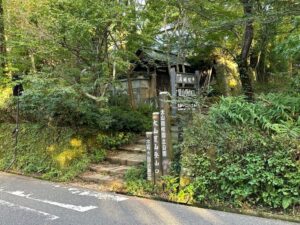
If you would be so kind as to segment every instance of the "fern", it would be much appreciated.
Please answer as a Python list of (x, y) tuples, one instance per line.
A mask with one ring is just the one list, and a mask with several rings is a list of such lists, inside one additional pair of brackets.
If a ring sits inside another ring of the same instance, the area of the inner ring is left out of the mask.
[(210, 112), (210, 118), (216, 123), (226, 123), (236, 125), (250, 125), (257, 126), (268, 132), (273, 132), (281, 134), (284, 133), (294, 136), (300, 135), (299, 117), (300, 111), (300, 95), (298, 94), (293, 95), (275, 94), (270, 94), (266, 95), (260, 95), (256, 103), (250, 103), (246, 101), (241, 97), (223, 97), (217, 105), (213, 106)]

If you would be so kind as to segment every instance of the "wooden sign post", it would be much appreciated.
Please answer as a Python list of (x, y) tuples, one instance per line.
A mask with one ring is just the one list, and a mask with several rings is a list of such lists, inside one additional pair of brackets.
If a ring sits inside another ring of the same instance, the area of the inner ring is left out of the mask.
[(153, 133), (151, 132), (146, 132), (146, 153), (147, 171), (147, 180), (154, 182), (154, 156), (153, 139)]
[(171, 87), (172, 103), (172, 115), (175, 116), (176, 114), (177, 109), (176, 104), (177, 93), (176, 90), (177, 85), (176, 84), (176, 72), (175, 68), (172, 68), (170, 72), (171, 80)]
[(160, 112), (154, 112), (152, 116), (153, 122), (153, 132), (146, 132), (146, 148), (147, 170), (147, 179), (156, 183), (159, 181), (160, 177), (164, 175), (168, 175), (169, 173), (171, 162), (173, 158), (172, 145), (171, 133), (170, 110), (170, 94), (167, 92), (161, 92), (159, 96), (159, 100)]
[(162, 159), (163, 175), (167, 175), (169, 172), (169, 170), (171, 162), (173, 156), (172, 152), (171, 133), (170, 111), (170, 103), (169, 105), (170, 100), (169, 93), (167, 92), (161, 92), (159, 98), (160, 96), (160, 123), (161, 141), (162, 155)]
[(154, 112), (153, 115), (153, 137), (154, 155), (154, 165), (155, 183), (162, 175), (162, 155), (161, 150), (160, 131), (160, 113), (158, 112)]
[(193, 109), (197, 106), (194, 102), (195, 97), (197, 96), (199, 91), (200, 77), (199, 71), (196, 71), (195, 74), (191, 73), (176, 73), (175, 69), (173, 67), (170, 72), (171, 80), (172, 103), (172, 115), (175, 116), (178, 111), (184, 111), (188, 110)]

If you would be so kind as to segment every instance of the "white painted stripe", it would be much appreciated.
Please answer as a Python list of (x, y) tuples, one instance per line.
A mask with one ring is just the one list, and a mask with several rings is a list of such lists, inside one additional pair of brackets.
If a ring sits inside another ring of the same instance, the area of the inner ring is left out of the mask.
[(77, 195), (84, 196), (94, 197), (100, 200), (111, 200), (119, 202), (124, 201), (129, 199), (127, 198), (122, 196), (114, 195), (107, 193), (103, 193), (87, 191), (84, 191), (82, 192)]
[(40, 215), (47, 217), (47, 220), (51, 220), (51, 221), (59, 219), (59, 217), (54, 215), (52, 215), (48, 213), (41, 211), (26, 207), (18, 205), (13, 204), (13, 203), (2, 200), (0, 200), (0, 205), (5, 206), (12, 208), (19, 209), (24, 211), (29, 212)]
[(52, 205), (58, 206), (59, 207), (68, 209), (80, 212), (85, 212), (98, 208), (97, 206), (79, 206), (68, 204), (61, 203), (47, 200), (43, 200), (32, 198), (28, 198), (30, 199), (41, 202), (46, 203)]
[[(120, 195), (108, 193), (102, 192), (88, 191), (84, 191), (77, 188), (61, 187), (60, 188), (66, 189), (72, 194), (82, 196), (93, 197), (100, 200), (107, 200), (119, 202), (123, 201), (128, 200), (128, 198)], [(57, 185), (53, 187), (58, 187)]]
[(67, 209), (76, 211), (81, 212), (85, 212), (98, 208), (97, 206), (78, 206), (70, 204), (68, 204), (52, 201), (45, 199), (40, 199), (32, 197), (31, 198), (32, 194), (26, 194), (22, 191), (13, 191), (13, 192), (2, 190), (4, 189), (0, 189), (0, 192), (2, 192), (16, 196), (25, 198), (27, 199), (36, 201), (52, 205)]

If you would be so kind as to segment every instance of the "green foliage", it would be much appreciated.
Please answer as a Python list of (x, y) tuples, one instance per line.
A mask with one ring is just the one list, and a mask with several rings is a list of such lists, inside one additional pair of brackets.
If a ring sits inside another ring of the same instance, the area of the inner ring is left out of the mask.
[[(281, 54), (287, 59), (295, 58), (299, 57), (298, 58), (300, 57), (299, 51), (300, 52), (300, 44), (299, 32), (297, 33), (293, 33), (279, 43), (279, 44), (276, 48), (277, 51)], [(299, 16), (295, 18), (295, 27), (299, 26), (300, 22), (300, 18)]]
[(111, 130), (118, 131), (127, 131), (134, 132), (138, 133), (146, 131), (151, 129), (151, 117), (146, 116), (140, 112), (138, 111), (130, 111), (129, 109), (125, 110), (118, 107), (112, 107), (111, 110), (112, 122), (110, 128)]
[(99, 149), (100, 148), (95, 148), (97, 149), (93, 149), (91, 152), (93, 153), (90, 155), (89, 154), (91, 162), (94, 163), (99, 163), (103, 161), (105, 159), (106, 155), (106, 150), (105, 150), (101, 148)]
[(153, 184), (152, 184), (146, 180), (147, 175), (146, 164), (146, 163), (141, 166), (137, 168), (132, 168), (127, 171), (125, 175), (126, 189), (128, 193), (136, 195), (140, 195), (152, 193), (154, 192), (154, 188)]
[(271, 94), (259, 96), (258, 100), (255, 104), (245, 101), (242, 97), (238, 98), (222, 98), (219, 104), (211, 109), (211, 117), (216, 124), (221, 123), (226, 123), (238, 125), (249, 125), (256, 126), (268, 132), (274, 132), (278, 134), (288, 134), (289, 136), (296, 137), (300, 134), (299, 120), (300, 106), (300, 97), (298, 93), (289, 95), (283, 94)]
[(295, 79), (292, 79), (291, 87), (293, 92), (300, 93), (300, 72), (298, 75), (293, 78)]
[[(35, 124), (31, 125), (25, 124), (21, 124), (21, 130), (19, 140), (16, 165), (15, 164), (13, 169), (26, 174), (31, 174), (39, 176), (42, 178), (47, 179), (62, 181), (70, 180), (82, 172), (85, 171), (90, 161), (86, 150), (86, 146), (81, 139), (74, 138), (75, 134), (71, 129), (65, 128), (50, 128)], [(0, 124), (0, 169), (2, 170), (6, 169), (11, 162), (13, 157), (14, 145), (14, 138), (10, 135), (15, 125), (7, 124)]]
[(182, 161), (183, 167), (193, 179), (192, 183), (184, 187), (191, 189), (193, 200), (207, 204), (230, 204), (240, 207), (247, 205), (286, 209), (299, 206), (300, 198), (300, 179), (299, 148), (300, 144), (299, 119), (300, 108), (298, 95), (279, 95), (271, 94), (260, 96), (256, 103), (248, 103), (240, 98), (225, 98), (212, 108), (208, 117), (195, 115), (193, 122), (185, 132)]
[[(55, 126), (68, 126), (74, 128), (89, 128), (103, 131), (120, 132), (134, 132), (136, 133), (143, 132), (150, 129), (151, 125), (151, 115), (152, 110), (151, 106), (147, 107), (145, 106), (138, 108), (138, 111), (130, 111), (130, 107), (126, 106), (126, 101), (120, 106), (113, 106), (116, 102), (124, 100), (123, 96), (118, 96), (121, 98), (117, 100), (117, 96), (111, 98), (110, 104), (107, 104), (104, 98), (102, 102), (98, 103), (91, 99), (84, 96), (76, 86), (62, 85), (64, 82), (57, 78), (58, 74), (52, 74), (52, 78), (49, 74), (42, 73), (26, 77), (25, 83), (25, 92), (19, 101), (21, 101), (20, 108), (23, 118), (29, 121), (47, 124), (49, 123)], [(43, 77), (49, 77), (46, 79)]]
[(107, 108), (98, 106), (91, 100), (82, 96), (73, 86), (61, 86), (59, 79), (55, 78), (49, 79), (43, 79), (48, 74), (35, 74), (37, 75), (27, 77), (25, 84), (25, 92), (21, 99), (21, 112), (26, 119), (35, 122), (51, 123), (58, 126), (86, 127), (95, 128), (104, 130), (108, 128), (111, 119)]
[(113, 133), (102, 133), (98, 134), (96, 138), (97, 146), (101, 147), (99, 148), (110, 149), (116, 149), (122, 145), (130, 143), (135, 136), (133, 133), (115, 132)]
[(151, 118), (152, 118), (152, 114), (155, 110), (154, 106), (150, 104), (140, 104), (135, 112), (131, 109), (127, 95), (117, 94), (110, 96), (109, 101), (109, 105), (111, 113), (112, 118), (112, 122), (109, 130), (118, 131), (125, 131), (134, 132), (138, 133), (148, 131), (146, 130), (151, 130), (152, 123)]

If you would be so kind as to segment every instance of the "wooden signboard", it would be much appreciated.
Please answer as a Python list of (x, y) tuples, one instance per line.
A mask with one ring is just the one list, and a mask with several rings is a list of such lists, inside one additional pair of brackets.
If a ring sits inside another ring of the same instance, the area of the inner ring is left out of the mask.
[(171, 69), (171, 83), (172, 97), (174, 101), (172, 105), (172, 114), (175, 115), (177, 110), (178, 111), (182, 111), (195, 108), (196, 106), (195, 102), (194, 100), (197, 95), (199, 88), (199, 74), (197, 71), (195, 74), (189, 73), (176, 73), (175, 69)]

